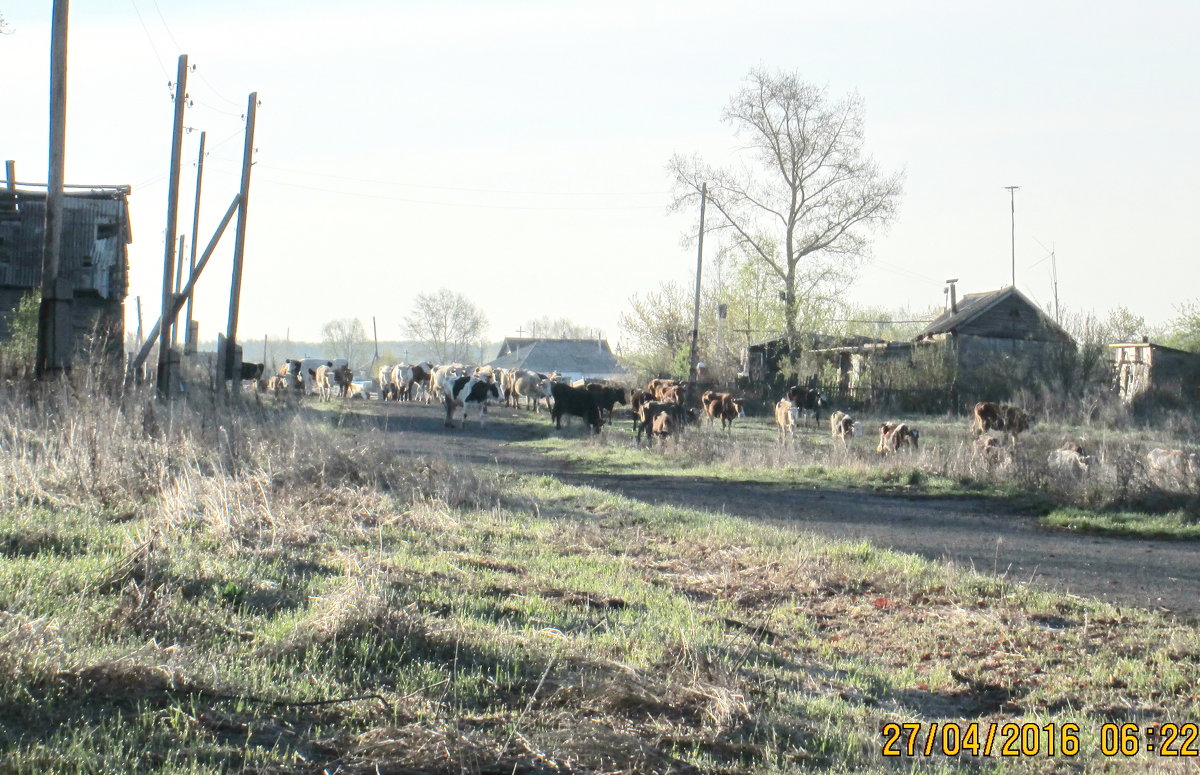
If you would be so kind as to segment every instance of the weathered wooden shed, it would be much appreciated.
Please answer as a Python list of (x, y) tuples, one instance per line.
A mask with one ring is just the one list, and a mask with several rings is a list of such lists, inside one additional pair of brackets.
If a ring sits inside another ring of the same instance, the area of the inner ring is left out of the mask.
[(1145, 340), (1141, 342), (1110, 344), (1113, 355), (1114, 376), (1120, 397), (1125, 401), (1131, 401), (1141, 394), (1153, 391), (1173, 394), (1190, 401), (1200, 399), (1200, 355), (1154, 343)]
[[(75, 346), (80, 346), (93, 334), (99, 334), (116, 353), (121, 353), (124, 336), (124, 303), (127, 295), (128, 269), (127, 245), (132, 241), (128, 209), (129, 186), (85, 188), (72, 186), (64, 195), (61, 276), (69, 280), (73, 293), (71, 308)], [(24, 295), (41, 288), (46, 200), (46, 189), (23, 187), (0, 190), (0, 335), (7, 336), (10, 313)]]
[(965, 295), (959, 301), (951, 292), (950, 303), (942, 314), (932, 322), (915, 338), (915, 342), (943, 342), (953, 345), (956, 360), (960, 368), (970, 369), (984, 365), (999, 355), (1012, 356), (1032, 368), (1039, 368), (1048, 356), (1067, 347), (1074, 347), (1074, 340), (1065, 330), (1015, 287), (1010, 286), (999, 290)]

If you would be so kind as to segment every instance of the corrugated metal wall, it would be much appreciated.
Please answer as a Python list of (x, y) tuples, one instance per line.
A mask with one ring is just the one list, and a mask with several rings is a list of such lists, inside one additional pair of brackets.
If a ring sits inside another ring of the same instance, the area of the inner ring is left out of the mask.
[[(102, 298), (123, 302), (127, 289), (126, 250), (129, 232), (126, 203), (122, 196), (66, 195), (64, 202), (62, 272), (71, 281), (76, 293), (94, 294)], [(0, 285), (22, 288), (40, 287), (44, 238), (45, 195), (40, 193), (0, 191)]]

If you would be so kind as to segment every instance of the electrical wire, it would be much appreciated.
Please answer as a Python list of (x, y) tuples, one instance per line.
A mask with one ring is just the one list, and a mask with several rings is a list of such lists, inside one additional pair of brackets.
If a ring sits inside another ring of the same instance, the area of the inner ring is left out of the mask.
[(131, 5), (134, 9), (154, 55), (165, 77), (170, 81), (172, 77), (168, 71), (157, 48), (138, 8), (135, 0), (130, 0)]
[(263, 182), (269, 184), (330, 194), (424, 205), (461, 208), (531, 211), (602, 211), (663, 209), (664, 205), (639, 205), (594, 207), (576, 206), (526, 206), (471, 203), (459, 203), (423, 200), (388, 195), (343, 191), (321, 187), (290, 183), (270, 178), (265, 178), (260, 175), (255, 178), (256, 182)]
[(409, 183), (395, 181), (352, 177), (306, 170), (300, 170), (272, 165), (263, 165), (263, 168), (284, 172), (353, 182), (427, 189), (473, 193), (487, 193), (513, 195), (544, 196), (645, 196), (670, 194), (670, 191), (614, 192), (593, 192), (529, 191), (458, 187), (440, 185)]

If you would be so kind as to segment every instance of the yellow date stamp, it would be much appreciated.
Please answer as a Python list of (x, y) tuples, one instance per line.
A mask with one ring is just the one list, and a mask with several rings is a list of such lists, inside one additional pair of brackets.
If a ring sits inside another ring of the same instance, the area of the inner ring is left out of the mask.
[[(1074, 722), (1044, 723), (1010, 721), (970, 723), (958, 722), (929, 722), (887, 723), (882, 726), (882, 755), (897, 757), (935, 756), (1072, 757), (1080, 754), (1080, 726)], [(1144, 726), (1132, 723), (1103, 723), (1096, 736), (1100, 755), (1108, 757), (1131, 757), (1142, 753), (1166, 757), (1200, 757), (1200, 727), (1195, 723), (1162, 723)]]

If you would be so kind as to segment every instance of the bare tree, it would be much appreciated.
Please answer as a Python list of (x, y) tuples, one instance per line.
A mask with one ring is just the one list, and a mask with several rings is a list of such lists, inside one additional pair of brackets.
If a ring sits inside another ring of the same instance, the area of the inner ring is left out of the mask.
[(414, 338), (423, 342), (434, 351), (437, 360), (441, 363), (470, 360), (478, 348), (487, 326), (487, 319), (483, 311), (462, 295), (443, 288), (432, 294), (417, 294), (411, 314), (405, 317), (406, 332)]
[(567, 317), (551, 318), (547, 315), (537, 319), (527, 321), (522, 327), (530, 337), (543, 338), (576, 339), (593, 338), (596, 330), (576, 323)]
[(327, 322), (322, 329), (322, 343), (328, 357), (346, 359), (352, 367), (363, 367), (371, 360), (372, 350), (363, 325), (359, 319), (338, 319)]
[(782, 293), (784, 329), (789, 342), (796, 343), (803, 311), (815, 297), (844, 290), (868, 249), (867, 230), (886, 225), (894, 217), (902, 189), (901, 174), (884, 175), (864, 151), (862, 100), (853, 95), (839, 101), (830, 100), (826, 89), (804, 82), (795, 74), (755, 70), (748, 75), (746, 86), (732, 96), (723, 117), (743, 142), (742, 150), (756, 162), (726, 169), (710, 166), (698, 157), (674, 156), (668, 164), (676, 186), (675, 208), (692, 207), (707, 183), (709, 205), (720, 215), (715, 229), (726, 231), (736, 246), (759, 262), (761, 268), (775, 278)]

